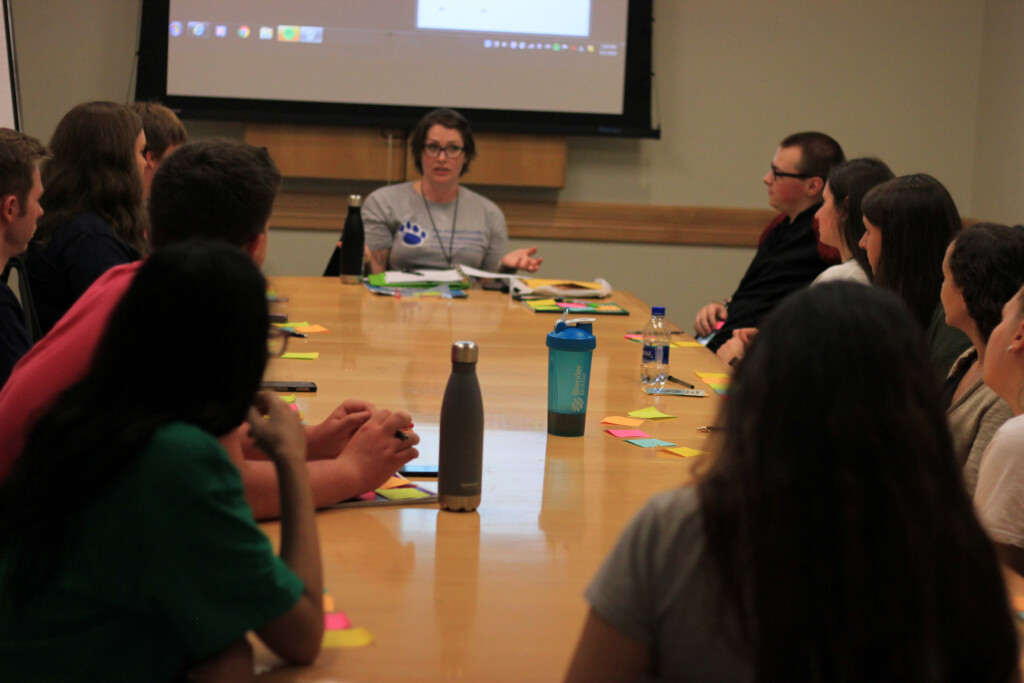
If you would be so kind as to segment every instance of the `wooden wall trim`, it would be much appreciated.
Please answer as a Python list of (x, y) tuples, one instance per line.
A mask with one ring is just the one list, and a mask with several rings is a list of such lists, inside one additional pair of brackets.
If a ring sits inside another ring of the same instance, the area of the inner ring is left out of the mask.
[[(755, 246), (762, 231), (775, 214), (772, 210), (681, 206), (662, 206), (584, 202), (501, 200), (496, 202), (505, 214), (510, 237), (522, 238), (673, 244), (687, 244), (733, 246)], [(346, 197), (319, 193), (297, 192), (283, 192), (279, 195), (271, 221), (271, 227), (277, 229), (302, 229), (325, 230), (340, 233), (347, 212)]]

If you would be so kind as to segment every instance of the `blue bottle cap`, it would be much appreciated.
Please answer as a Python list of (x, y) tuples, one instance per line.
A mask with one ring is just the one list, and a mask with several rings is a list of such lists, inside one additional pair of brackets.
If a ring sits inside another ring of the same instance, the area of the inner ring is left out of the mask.
[(592, 332), (593, 318), (587, 319), (560, 320), (556, 323), (554, 331), (548, 334), (546, 343), (547, 347), (560, 350), (577, 351), (593, 350), (596, 346), (596, 338)]
[(665, 316), (665, 307), (661, 306), (652, 306), (652, 316)]

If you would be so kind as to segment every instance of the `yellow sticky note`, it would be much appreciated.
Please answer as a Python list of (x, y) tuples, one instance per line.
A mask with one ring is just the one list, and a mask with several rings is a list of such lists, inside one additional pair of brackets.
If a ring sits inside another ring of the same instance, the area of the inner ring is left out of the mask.
[(389, 480), (377, 489), (391, 489), (410, 485), (410, 480), (400, 476), (392, 476)]
[(296, 394), (288, 394), (286, 395), (282, 395), (278, 398), (283, 402), (289, 404), (293, 404), (296, 399)]
[(326, 613), (331, 613), (335, 611), (335, 603), (333, 597), (325, 593), (323, 596), (323, 611)]
[(314, 360), (318, 358), (319, 354), (318, 352), (289, 352), (282, 354), (281, 358), (285, 359), (306, 360)]
[(727, 379), (731, 377), (728, 373), (706, 372), (695, 372), (695, 375), (702, 379)]
[(694, 341), (673, 341), (672, 345), (677, 348), (681, 348), (702, 347), (703, 345), (698, 342)]
[(679, 447), (662, 448), (661, 450), (683, 457), (692, 457), (706, 453), (707, 452), (701, 450), (687, 447)]
[(639, 426), (643, 423), (643, 419), (636, 419), (618, 416), (609, 416), (602, 419), (602, 424), (609, 424), (633, 427)]
[(339, 648), (362, 647), (372, 644), (374, 640), (373, 636), (367, 629), (360, 627), (354, 627), (349, 629), (324, 631), (322, 646), (326, 648)]
[(324, 333), (329, 331), (328, 329), (320, 325), (315, 324), (313, 325), (290, 325), (296, 332), (303, 333)]
[(568, 288), (589, 289), (599, 290), (602, 286), (596, 282), (535, 278), (525, 279), (524, 282), (527, 286), (533, 289), (550, 286), (556, 286)]
[(309, 326), (309, 322), (305, 321), (299, 322), (279, 322), (271, 323), (275, 326), (280, 327), (287, 327), (294, 328), (302, 326)]
[(651, 406), (643, 409), (635, 410), (630, 412), (629, 416), (636, 418), (651, 419), (661, 419), (674, 418), (675, 416), (668, 414), (662, 412), (655, 407)]
[(425, 498), (431, 495), (416, 488), (408, 487), (410, 488), (376, 489), (378, 494), (390, 500), (399, 500)]

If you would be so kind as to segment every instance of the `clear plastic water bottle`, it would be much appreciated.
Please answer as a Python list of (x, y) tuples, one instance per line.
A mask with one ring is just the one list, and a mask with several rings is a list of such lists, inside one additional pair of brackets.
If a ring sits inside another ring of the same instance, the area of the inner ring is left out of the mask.
[(665, 317), (665, 307), (655, 306), (652, 309), (652, 316), (644, 328), (642, 334), (643, 347), (641, 369), (642, 390), (648, 387), (662, 388), (669, 373), (669, 353), (672, 340), (671, 330)]

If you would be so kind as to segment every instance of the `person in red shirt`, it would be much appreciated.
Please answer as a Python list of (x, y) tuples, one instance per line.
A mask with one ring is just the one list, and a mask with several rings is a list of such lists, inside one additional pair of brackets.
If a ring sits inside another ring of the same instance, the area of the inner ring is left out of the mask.
[[(266, 256), (268, 222), (280, 183), (280, 174), (265, 149), (225, 140), (211, 140), (184, 145), (163, 162), (153, 181), (150, 204), (152, 250), (194, 239), (217, 239), (243, 249), (260, 265)], [(5, 445), (0, 454), (0, 480), (6, 477), (35, 421), (50, 407), (60, 393), (86, 374), (93, 352), (111, 314), (132, 281), (141, 261), (113, 268), (97, 280), (43, 339), (18, 363), (0, 394), (0, 442)], [(408, 425), (408, 415), (377, 409), (368, 402), (352, 399), (343, 402), (323, 423), (306, 427), (309, 471), (315, 506), (324, 507), (376, 488), (404, 464), (417, 456), (418, 436), (410, 432), (407, 441), (395, 437), (396, 431)], [(220, 440), (241, 472), (247, 499), (257, 519), (273, 518), (281, 514), (276, 472), (271, 462), (244, 457), (253, 449), (240, 428)]]

